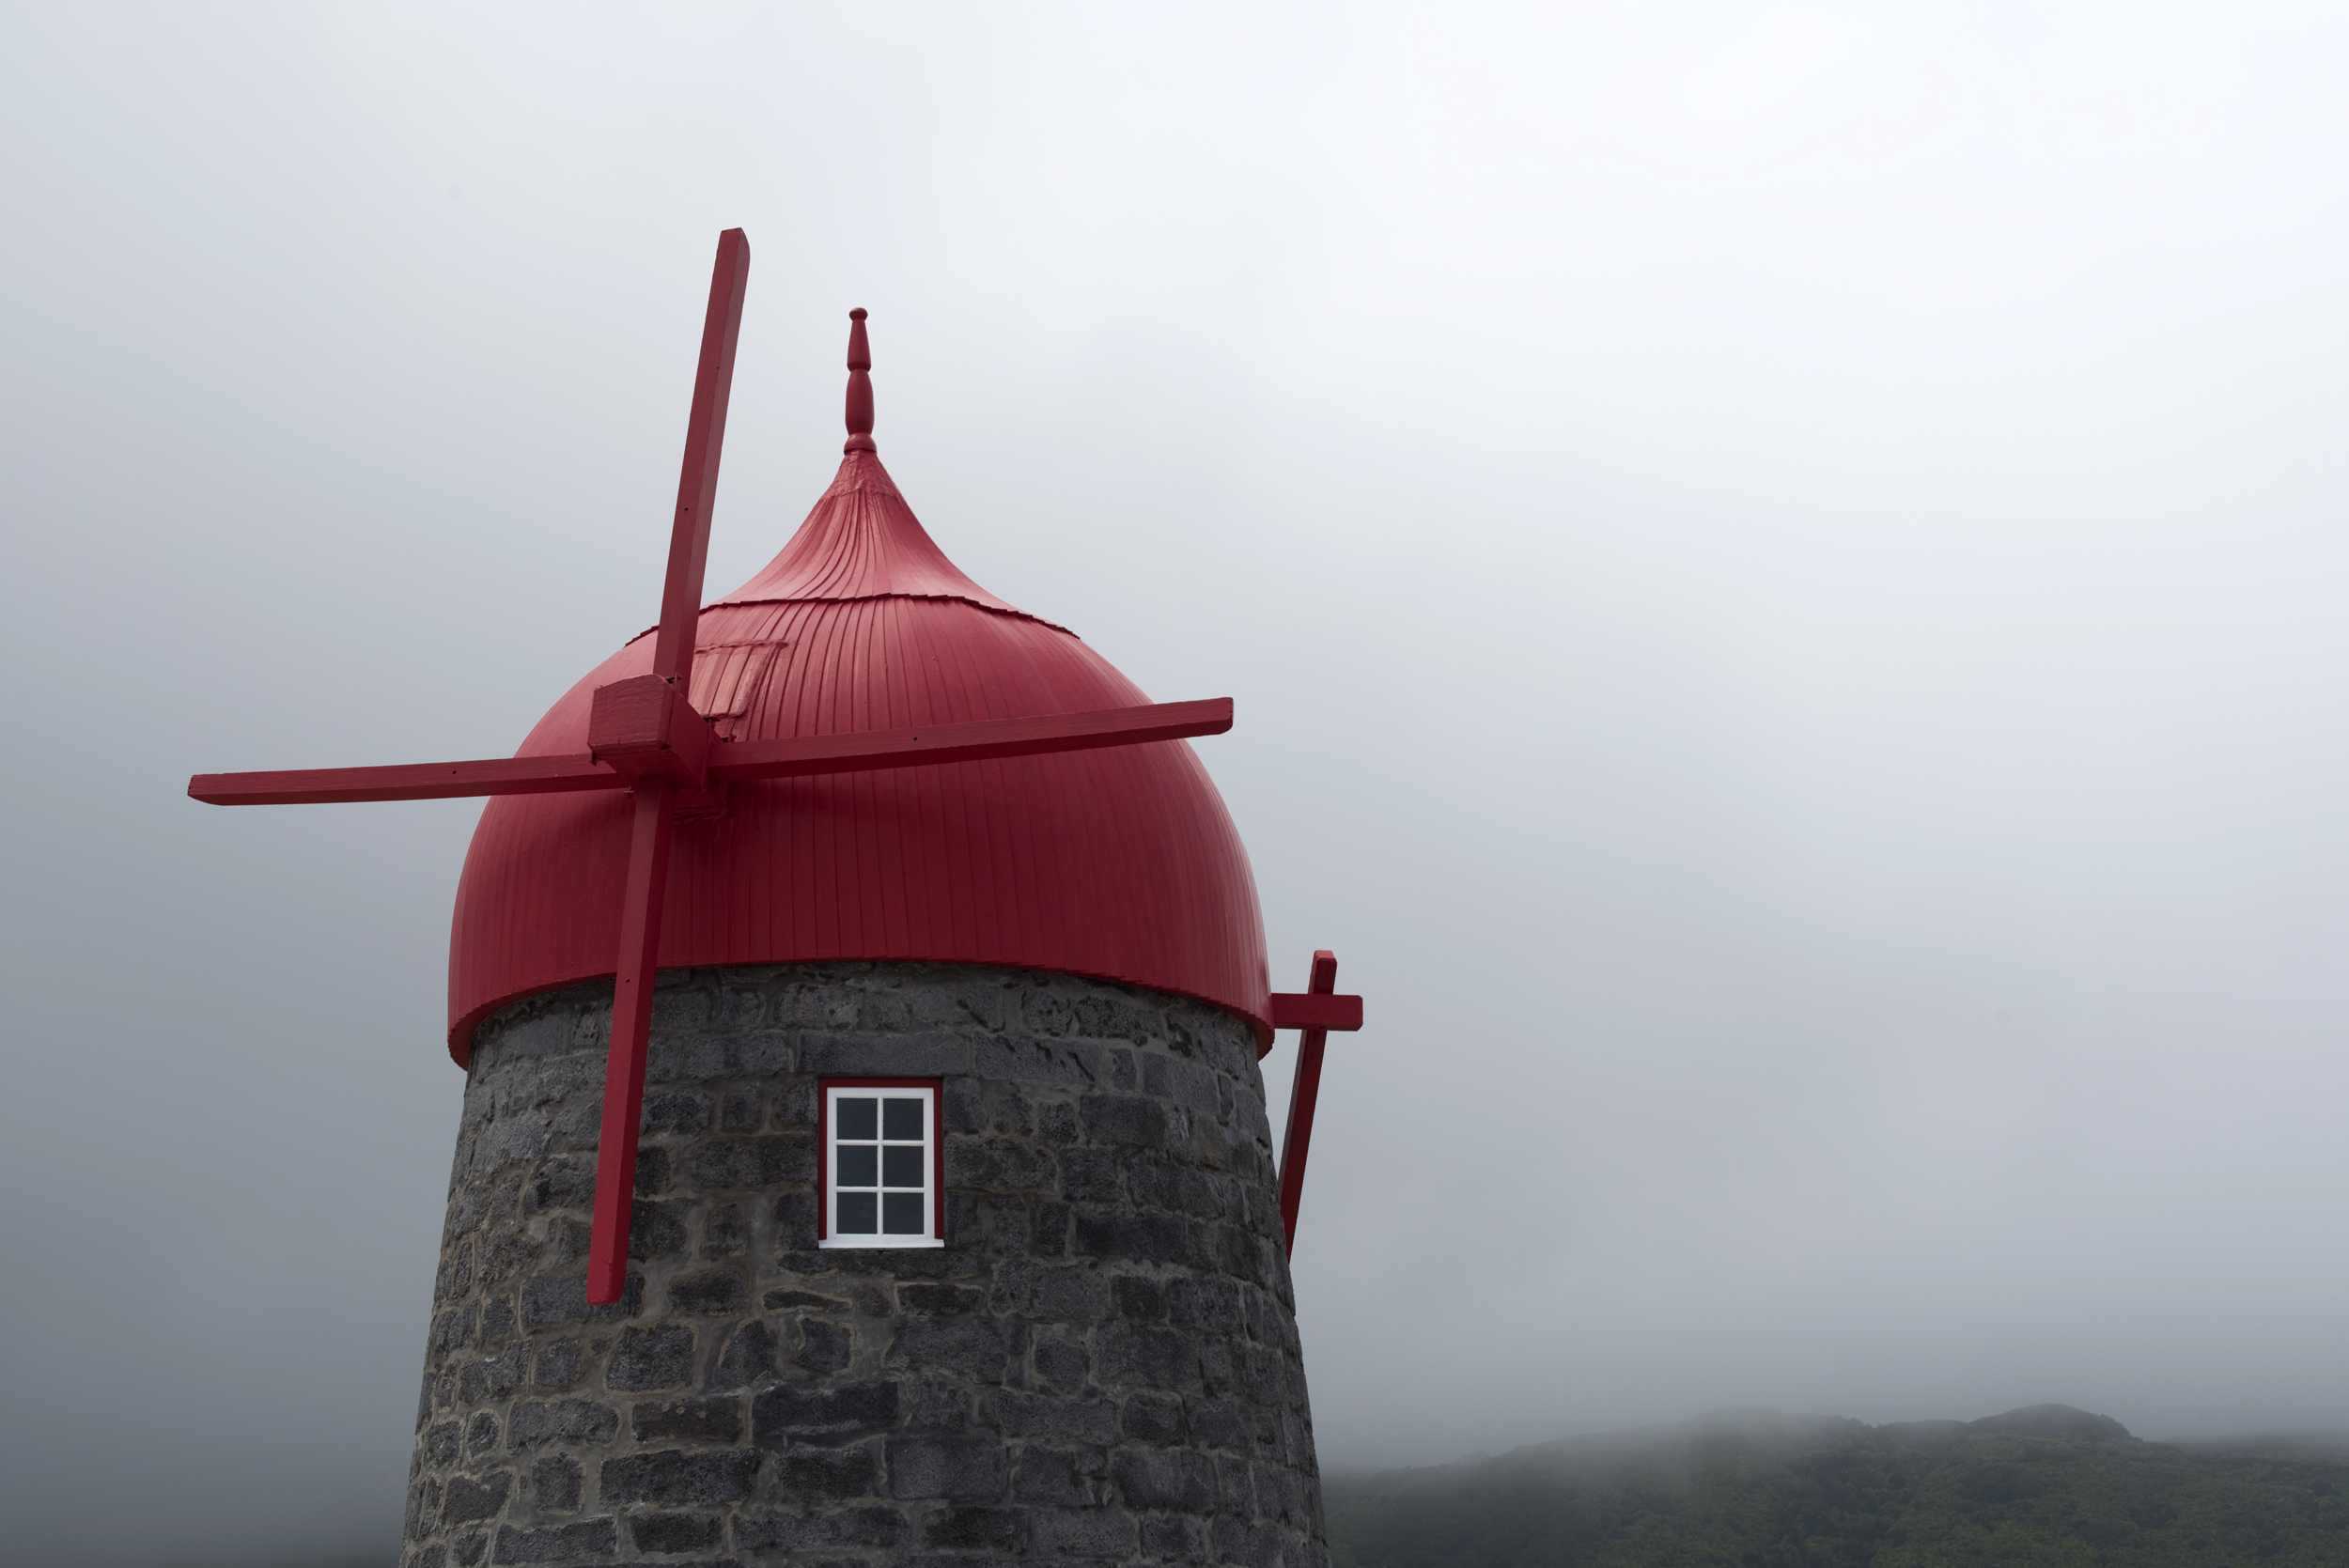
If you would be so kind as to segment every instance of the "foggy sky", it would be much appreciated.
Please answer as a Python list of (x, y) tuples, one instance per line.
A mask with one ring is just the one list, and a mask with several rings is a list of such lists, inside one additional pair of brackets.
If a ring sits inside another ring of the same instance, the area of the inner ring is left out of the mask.
[[(0, 500), (7, 536), (6, 1094), (0, 1094), (0, 1515), (48, 1563), (227, 1560), (396, 1533), (461, 1079), (442, 1049), (447, 915), (476, 802), (221, 812), (183, 799), (190, 772), (504, 754), (577, 676), (653, 620), (711, 245), (739, 224), (754, 252), (708, 580), (714, 598), (779, 549), (837, 464), (846, 310), (870, 307), (880, 455), (943, 550), (995, 594), (1077, 630), (1159, 701), (1232, 694), (1237, 728), (1197, 745), (1249, 843), (1283, 987), (1330, 946), (1372, 1026), (1332, 1042), (1294, 1271), (1324, 1463), (1412, 1463), (1737, 1405), (1917, 1420), (2063, 1400), (2156, 1436), (2349, 1424), (2349, 1250), (2341, 1244), (2349, 1018), (2348, 206), (2349, 30), (2333, 8), (2077, 7), (230, 8), (11, 6), (0, 19)], [(1279, 1124), (1293, 1045), (1265, 1063)]]

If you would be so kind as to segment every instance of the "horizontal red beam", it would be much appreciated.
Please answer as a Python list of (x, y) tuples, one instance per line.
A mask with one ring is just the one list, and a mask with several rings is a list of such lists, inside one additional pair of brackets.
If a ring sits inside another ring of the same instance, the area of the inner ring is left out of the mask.
[(1233, 724), (1233, 700), (1223, 698), (1107, 710), (915, 727), (901, 730), (733, 743), (712, 749), (708, 770), (713, 781), (739, 782), (970, 761), (1117, 746), (1225, 733)]
[(486, 759), (413, 765), (194, 775), (187, 793), (199, 801), (223, 805), (255, 805), (403, 800), (627, 788), (634, 780), (597, 762), (590, 754)]
[[(1124, 708), (712, 746), (707, 774), (716, 782), (745, 782), (1100, 748), (1223, 733), (1233, 726), (1233, 701), (1223, 698)], [(627, 788), (635, 781), (586, 754), (363, 768), (195, 775), (187, 791), (196, 800), (222, 805), (358, 802)]]
[(1353, 1032), (1362, 1029), (1363, 1001), (1361, 996), (1321, 993), (1271, 993), (1270, 1021), (1274, 1030), (1288, 1029)]

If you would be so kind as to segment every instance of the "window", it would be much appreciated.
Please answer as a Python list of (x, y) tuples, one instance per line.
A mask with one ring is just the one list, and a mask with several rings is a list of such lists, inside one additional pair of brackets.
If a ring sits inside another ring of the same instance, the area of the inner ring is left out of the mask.
[(832, 1079), (820, 1082), (819, 1129), (823, 1158), (818, 1245), (828, 1248), (923, 1248), (942, 1246), (942, 1147), (938, 1126), (939, 1080)]

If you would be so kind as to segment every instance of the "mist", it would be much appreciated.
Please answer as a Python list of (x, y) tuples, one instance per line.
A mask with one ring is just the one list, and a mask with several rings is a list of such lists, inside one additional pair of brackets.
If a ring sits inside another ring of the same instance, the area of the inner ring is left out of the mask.
[[(754, 248), (708, 580), (723, 593), (780, 549), (837, 464), (847, 310), (870, 308), (879, 454), (941, 548), (987, 589), (1080, 633), (1157, 700), (1234, 696), (1235, 731), (1196, 744), (1250, 846), (1282, 988), (1327, 946), (1370, 1023), (1331, 1042), (1293, 1269), (1323, 1463), (1412, 1465), (1738, 1405), (1906, 1421), (2063, 1401), (2155, 1437), (2349, 1424), (2349, 1253), (2339, 1245), (2349, 1012), (2349, 22), (2324, 7), (1342, 7), (1336, 8), (14, 8), (0, 19), (0, 488), (8, 732), (0, 1234), (0, 1508), (20, 1548), (55, 1564), (249, 1560), (395, 1541), (462, 1078), (443, 1050), (447, 914), (477, 802), (220, 812), (183, 798), (190, 772), (503, 755), (577, 676), (653, 620), (711, 246), (739, 225)], [(1295, 1045), (1264, 1063), (1277, 1126)]]

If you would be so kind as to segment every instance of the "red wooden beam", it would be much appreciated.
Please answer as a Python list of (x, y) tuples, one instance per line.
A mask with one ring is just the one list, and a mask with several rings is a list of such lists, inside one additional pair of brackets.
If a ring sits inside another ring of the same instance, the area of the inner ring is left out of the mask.
[[(1233, 699), (1221, 698), (1113, 709), (710, 746), (706, 771), (714, 782), (742, 782), (1092, 749), (1226, 733), (1233, 725)], [(635, 778), (599, 761), (594, 753), (394, 766), (194, 775), (187, 791), (195, 800), (223, 805), (357, 802), (626, 788)]]
[(713, 512), (750, 254), (745, 232), (738, 227), (721, 233), (706, 318), (667, 564), (652, 673), (684, 691), (689, 685), (704, 584), (711, 517)]
[(596, 1174), (596, 1196), (586, 1294), (591, 1304), (616, 1303), (624, 1290), (648, 1037), (663, 894), (673, 831), (673, 783), (657, 773), (640, 781), (633, 815)]
[[(1292, 1256), (1301, 1193), (1326, 1043), (1326, 1029), (1307, 1026), (1301, 1037), (1283, 1138), (1279, 1173), (1281, 1208), (1285, 1253)], [(1332, 997), (1337, 964), (1333, 953), (1324, 949), (1315, 953), (1305, 1001)], [(1357, 1003), (1355, 1027), (1359, 1027), (1359, 998)]]
[(194, 775), (187, 792), (195, 800), (221, 805), (257, 805), (381, 801), (626, 788), (634, 781), (585, 754), (499, 758), (410, 765)]
[[(638, 782), (621, 926), (598, 1163), (597, 1189), (586, 1288), (586, 1301), (599, 1306), (619, 1301), (625, 1281), (645, 1070), (674, 816), (675, 784), (665, 771), (652, 771)], [(684, 701), (694, 655), (711, 510), (714, 504), (749, 256), (744, 232), (734, 228), (722, 233), (714, 267), (663, 590), (652, 675), (670, 687), (673, 700), (656, 714), (656, 728), (671, 730), (681, 707), (687, 722), (701, 728)], [(606, 720), (630, 727), (625, 716), (607, 713)], [(706, 729), (690, 742), (698, 751), (707, 739)]]

